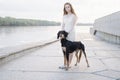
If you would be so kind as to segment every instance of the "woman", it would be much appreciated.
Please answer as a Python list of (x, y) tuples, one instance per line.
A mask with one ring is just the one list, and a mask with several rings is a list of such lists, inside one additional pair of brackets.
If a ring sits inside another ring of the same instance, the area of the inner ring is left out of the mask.
[[(76, 14), (75, 13), (73, 8), (72, 5), (69, 3), (68, 2), (64, 4), (64, 8), (63, 11), (64, 13), (63, 13), (63, 20), (61, 26), (62, 26), (62, 30), (65, 30), (66, 32), (68, 32), (67, 40), (70, 40), (70, 41), (75, 41), (75, 24), (76, 24), (77, 18)], [(73, 56), (73, 54), (70, 55), (69, 59), (70, 58), (70, 62), (69, 63), (71, 63), (71, 61)], [(65, 68), (66, 65), (66, 62), (64, 62), (64, 66), (59, 68)], [(65, 58), (64, 58), (65, 59)], [(65, 60), (66, 61), (66, 60)]]

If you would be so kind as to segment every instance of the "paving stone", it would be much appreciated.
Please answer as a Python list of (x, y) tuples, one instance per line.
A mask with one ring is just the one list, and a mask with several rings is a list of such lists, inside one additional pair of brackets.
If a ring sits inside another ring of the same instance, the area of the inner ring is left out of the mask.
[(0, 80), (115, 80), (113, 79), (97, 75), (84, 73), (72, 73), (64, 72), (60, 73), (52, 72), (38, 72), (40, 71), (36, 72), (27, 72), (13, 71), (3, 71), (5, 72), (0, 72), (0, 77), (1, 79)]
[(91, 40), (92, 36), (86, 34), (82, 34), (85, 35), (84, 37), (80, 38), (85, 45), (86, 47), (86, 51), (88, 59), (90, 65), (89, 69), (87, 66), (84, 55), (82, 54), (81, 60), (78, 66), (74, 66), (74, 65), (76, 61), (75, 54), (72, 61), (71, 68), (67, 71), (57, 68), (62, 65), (63, 65), (63, 55), (61, 47), (60, 42), (57, 42), (52, 44), (30, 52), (29, 50), (29, 54), (19, 58), (13, 60), (2, 65), (0, 65), (0, 80), (112, 80), (119, 79), (120, 67), (120, 57), (119, 59), (120, 54), (116, 54), (120, 52), (120, 47), (117, 46), (119, 45), (114, 45), (98, 40), (92, 39)]
[(103, 71), (95, 73), (95, 74), (99, 74), (99, 75), (108, 77), (116, 79), (120, 78), (120, 71), (108, 70), (104, 71)]
[(109, 68), (107, 69), (111, 69), (115, 70), (120, 71), (120, 58), (109, 58), (101, 60), (105, 63), (104, 64)]

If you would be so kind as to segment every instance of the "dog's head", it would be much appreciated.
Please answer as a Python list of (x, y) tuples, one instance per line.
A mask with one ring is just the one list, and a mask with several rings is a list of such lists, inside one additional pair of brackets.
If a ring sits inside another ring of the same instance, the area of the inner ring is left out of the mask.
[(68, 35), (68, 33), (66, 31), (62, 30), (58, 32), (57, 35), (57, 39), (60, 39), (58, 38), (62, 39), (66, 38)]

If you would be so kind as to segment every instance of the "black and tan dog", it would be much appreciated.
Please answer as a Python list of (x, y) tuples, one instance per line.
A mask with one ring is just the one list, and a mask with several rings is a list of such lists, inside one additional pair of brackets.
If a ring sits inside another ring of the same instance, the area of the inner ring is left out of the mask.
[(77, 63), (81, 62), (80, 61), (80, 59), (83, 51), (87, 64), (87, 67), (89, 67), (89, 65), (86, 54), (85, 49), (84, 43), (83, 45), (79, 40), (78, 42), (76, 41), (73, 42), (66, 39), (66, 38), (68, 34), (66, 31), (62, 30), (58, 32), (57, 35), (57, 39), (59, 39), (60, 38), (62, 50), (63, 50), (64, 58), (64, 66), (66, 66), (65, 69), (68, 70), (70, 64), (69, 61), (70, 54), (73, 54), (73, 52), (76, 52), (75, 55), (77, 59), (76, 62), (75, 66), (77, 66)]

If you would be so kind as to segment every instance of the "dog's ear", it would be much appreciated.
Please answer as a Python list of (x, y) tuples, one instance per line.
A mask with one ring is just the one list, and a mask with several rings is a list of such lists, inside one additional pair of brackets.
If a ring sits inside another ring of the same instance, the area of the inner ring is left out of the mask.
[(68, 32), (64, 31), (65, 35), (66, 38), (68, 36)]
[(59, 38), (60, 32), (60, 30), (57, 34), (57, 40)]

